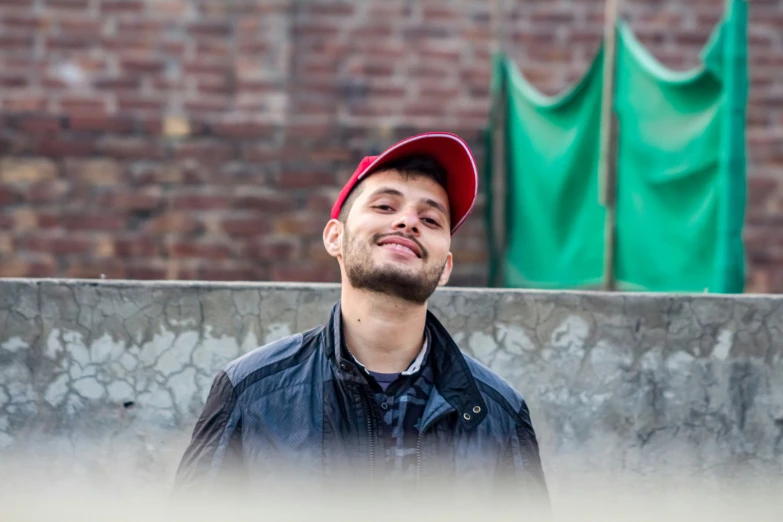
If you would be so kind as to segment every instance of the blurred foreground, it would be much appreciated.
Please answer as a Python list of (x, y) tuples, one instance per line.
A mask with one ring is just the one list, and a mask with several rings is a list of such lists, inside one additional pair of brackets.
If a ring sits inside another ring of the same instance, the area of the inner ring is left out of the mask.
[[(97, 482), (78, 480), (51, 480), (48, 476), (31, 474), (24, 476), (4, 477), (0, 495), (0, 520), (5, 522), (70, 521), (117, 521), (308, 520), (399, 520), (410, 516), (427, 520), (475, 521), (480, 520), (542, 520), (548, 518), (531, 512), (525, 505), (510, 506), (466, 495), (441, 495), (424, 502), (406, 495), (395, 495), (391, 503), (388, 490), (374, 491), (351, 485), (341, 489), (342, 493), (325, 495), (312, 492), (309, 488), (265, 489), (240, 497), (236, 495), (217, 496), (207, 501), (204, 497), (172, 500), (169, 484), (138, 483), (118, 476)], [(739, 481), (735, 489), (719, 491), (705, 486), (705, 482), (650, 478), (641, 483), (637, 478), (584, 476), (575, 481), (581, 485), (552, 495), (552, 520), (617, 521), (705, 520), (718, 521), (750, 520), (757, 521), (778, 520), (783, 498), (780, 493), (783, 482)]]

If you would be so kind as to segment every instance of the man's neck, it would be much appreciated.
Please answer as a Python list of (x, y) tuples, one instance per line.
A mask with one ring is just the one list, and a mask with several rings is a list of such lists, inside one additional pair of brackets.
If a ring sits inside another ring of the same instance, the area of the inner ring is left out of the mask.
[(367, 370), (382, 373), (396, 373), (405, 371), (422, 349), (427, 308), (426, 304), (418, 305), (385, 295), (355, 289), (343, 284), (341, 302), (342, 323), (345, 343), (351, 353)]

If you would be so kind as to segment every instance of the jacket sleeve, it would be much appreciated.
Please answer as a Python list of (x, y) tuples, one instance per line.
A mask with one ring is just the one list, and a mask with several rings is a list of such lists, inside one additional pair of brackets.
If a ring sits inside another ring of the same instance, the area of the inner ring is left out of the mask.
[(189, 444), (180, 463), (175, 480), (174, 489), (176, 493), (214, 484), (216, 480), (241, 479), (242, 469), (241, 418), (237, 409), (237, 395), (229, 378), (225, 372), (221, 371), (214, 380), (204, 408), (196, 424)]
[(523, 401), (521, 407), (516, 416), (515, 433), (505, 455), (500, 479), (503, 483), (498, 489), (506, 494), (505, 500), (517, 505), (522, 503), (528, 512), (536, 512), (546, 518), (551, 514), (549, 496), (540, 456), (538, 443), (526, 403)]
[(517, 426), (517, 435), (519, 442), (519, 455), (515, 460), (522, 464), (522, 468), (521, 472), (527, 485), (535, 489), (537, 493), (549, 497), (539, 452), (539, 447), (527, 405), (523, 400), (518, 416), (519, 415)]

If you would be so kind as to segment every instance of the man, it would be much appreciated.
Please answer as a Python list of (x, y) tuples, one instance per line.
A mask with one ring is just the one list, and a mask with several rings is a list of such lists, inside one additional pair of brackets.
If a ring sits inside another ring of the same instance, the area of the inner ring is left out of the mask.
[(246, 482), (282, 475), (329, 483), (329, 477), (349, 477), (363, 483), (410, 486), (412, 491), (437, 482), (448, 489), (463, 483), (470, 492), (506, 490), (516, 497), (547, 497), (537, 443), (525, 402), (505, 381), (460, 351), (446, 330), (427, 309), (427, 300), (438, 286), (446, 284), (452, 271), (451, 236), (469, 215), (476, 199), (478, 180), (475, 163), (466, 143), (453, 134), (431, 133), (408, 138), (377, 156), (364, 159), (340, 193), (323, 233), (324, 247), (341, 266), (341, 297), (325, 325), (266, 345), (228, 364), (216, 378), (178, 472), (178, 486), (215, 481), (233, 471)]

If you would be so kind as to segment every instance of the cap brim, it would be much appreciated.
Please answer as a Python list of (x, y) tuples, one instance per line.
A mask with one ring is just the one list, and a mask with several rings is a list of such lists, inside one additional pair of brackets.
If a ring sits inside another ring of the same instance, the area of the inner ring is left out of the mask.
[(451, 216), (451, 234), (455, 233), (472, 211), (477, 196), (478, 184), (478, 174), (475, 161), (467, 144), (458, 136), (448, 133), (427, 133), (411, 137), (396, 144), (385, 151), (374, 159), (357, 178), (357, 182), (372, 173), (382, 169), (384, 165), (397, 159), (416, 154), (424, 154), (431, 157), (443, 166), (447, 174), (446, 188), (449, 201)]

